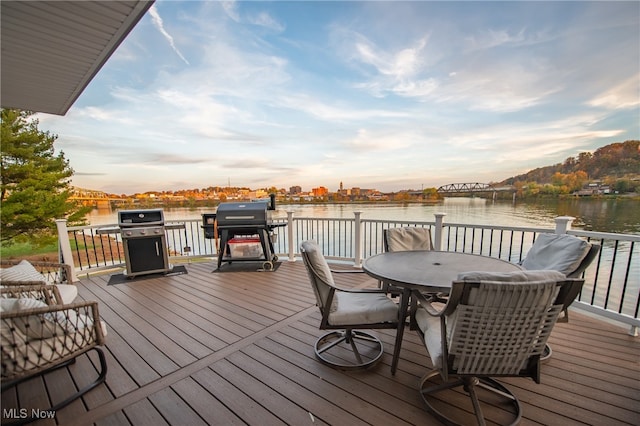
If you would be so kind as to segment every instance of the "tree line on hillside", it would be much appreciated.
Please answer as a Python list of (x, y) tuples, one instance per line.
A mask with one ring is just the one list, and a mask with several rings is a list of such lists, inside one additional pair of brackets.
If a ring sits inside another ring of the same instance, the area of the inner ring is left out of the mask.
[(549, 166), (534, 169), (526, 173), (505, 180), (500, 184), (514, 185), (523, 196), (543, 194), (555, 195), (573, 193), (583, 188), (586, 184), (596, 182), (610, 187), (612, 191), (620, 193), (640, 192), (640, 140), (629, 140), (624, 142), (610, 144), (598, 149), (594, 153), (584, 152), (576, 156), (567, 158), (564, 162)]

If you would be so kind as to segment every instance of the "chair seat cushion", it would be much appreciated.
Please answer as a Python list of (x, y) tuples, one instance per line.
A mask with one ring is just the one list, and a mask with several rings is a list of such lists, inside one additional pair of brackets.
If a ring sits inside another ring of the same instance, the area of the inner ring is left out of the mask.
[(553, 270), (561, 272), (566, 275), (570, 274), (578, 268), (582, 261), (588, 253), (591, 246), (589, 243), (579, 238), (565, 234), (540, 234), (533, 245), (522, 263), (523, 267), (528, 270)]
[(57, 288), (62, 299), (62, 304), (68, 304), (73, 303), (76, 298), (78, 294), (78, 289), (76, 285), (68, 284), (56, 284)]
[(13, 298), (0, 298), (0, 313), (3, 312), (11, 312), (15, 311), (19, 309), (18, 304), (17, 304), (19, 299)]
[(336, 291), (335, 295), (338, 299), (337, 310), (330, 313), (328, 318), (329, 324), (336, 326), (345, 325), (372, 324), (390, 322), (396, 322), (398, 319), (398, 306), (383, 293), (356, 293)]
[(423, 335), (424, 343), (433, 364), (434, 368), (442, 368), (442, 350), (440, 317), (431, 316), (423, 307), (418, 306), (415, 315), (416, 322)]

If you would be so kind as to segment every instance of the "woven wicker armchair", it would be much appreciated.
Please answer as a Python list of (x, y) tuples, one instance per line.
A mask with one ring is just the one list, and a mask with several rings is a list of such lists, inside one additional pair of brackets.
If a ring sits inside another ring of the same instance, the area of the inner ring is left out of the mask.
[[(419, 332), (434, 366), (434, 370), (426, 374), (420, 382), (421, 395), (429, 411), (446, 425), (471, 424), (473, 417), (468, 414), (475, 412), (475, 419), (480, 426), (486, 424), (481, 406), (487, 404), (500, 407), (505, 411), (503, 419), (496, 421), (502, 424), (511, 412), (513, 426), (521, 420), (521, 409), (518, 398), (506, 387), (492, 377), (529, 377), (540, 384), (540, 358), (560, 312), (571, 302), (584, 283), (583, 279), (567, 279), (562, 273), (554, 271), (523, 271), (504, 274), (484, 272), (469, 273), (453, 282), (449, 298), (444, 307), (434, 304), (418, 292), (414, 296), (420, 300), (419, 306), (412, 314), (412, 326)], [(470, 398), (470, 405), (463, 410), (454, 410), (445, 403), (450, 398), (456, 398), (456, 392), (451, 390), (461, 385)]]
[(65, 264), (45, 261), (34, 261), (7, 259), (0, 259), (0, 285), (3, 287), (33, 285), (52, 284), (58, 285), (59, 292), (62, 298), (63, 303), (72, 303), (77, 296), (78, 292), (77, 288), (74, 284), (70, 282), (71, 272), (70, 266)]
[[(49, 409), (55, 411), (67, 405), (105, 381), (107, 370), (106, 360), (103, 352), (98, 346), (103, 345), (105, 341), (106, 328), (100, 320), (97, 302), (80, 302), (69, 304), (60, 304), (61, 297), (56, 285), (39, 285), (37, 286), (11, 286), (0, 289), (1, 319), (1, 365), (2, 391), (12, 388), (21, 382), (32, 377), (45, 374), (53, 370), (73, 363), (78, 356), (92, 350), (97, 352), (100, 366), (97, 379), (92, 383)], [(13, 424), (21, 424), (33, 420), (27, 417)]]

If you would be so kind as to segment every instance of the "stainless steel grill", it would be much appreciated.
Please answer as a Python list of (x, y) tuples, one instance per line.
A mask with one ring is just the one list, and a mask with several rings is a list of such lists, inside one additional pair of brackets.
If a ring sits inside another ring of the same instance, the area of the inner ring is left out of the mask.
[[(217, 228), (220, 238), (220, 250), (218, 256), (218, 269), (223, 262), (244, 261), (263, 261), (263, 269), (268, 270), (273, 269), (273, 263), (277, 260), (271, 238), (272, 232), (274, 228), (282, 225), (271, 222), (271, 211), (275, 209), (274, 197), (271, 197), (271, 202), (264, 201), (241, 203), (223, 203), (219, 205), (216, 214)], [(253, 237), (259, 240), (262, 250), (262, 256), (233, 257), (229, 242), (236, 237)]]
[(125, 257), (126, 269), (126, 275), (130, 277), (154, 273), (165, 273), (171, 270), (168, 259), (168, 251), (165, 233), (164, 215), (162, 209), (149, 209), (147, 210), (124, 210), (118, 212), (118, 224), (120, 228)]

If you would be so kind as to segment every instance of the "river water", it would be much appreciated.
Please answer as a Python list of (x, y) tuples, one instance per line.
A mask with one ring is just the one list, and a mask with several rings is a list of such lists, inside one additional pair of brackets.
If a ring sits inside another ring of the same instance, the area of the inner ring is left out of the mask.
[[(352, 218), (356, 211), (362, 212), (362, 219), (369, 219), (411, 221), (435, 221), (434, 213), (446, 213), (445, 222), (467, 224), (556, 228), (554, 218), (560, 216), (568, 216), (575, 217), (572, 227), (592, 231), (619, 233), (640, 234), (640, 202), (626, 199), (588, 199), (548, 200), (529, 202), (494, 201), (481, 198), (446, 198), (438, 204), (394, 203), (372, 203), (356, 204), (352, 203), (332, 204), (294, 204), (277, 206), (274, 218), (286, 217), (288, 211), (294, 212), (294, 217), (339, 218)], [(203, 213), (214, 213), (216, 208), (164, 208), (165, 220), (201, 219)], [(117, 224), (117, 212), (106, 209), (92, 211), (88, 218), (90, 225)]]

